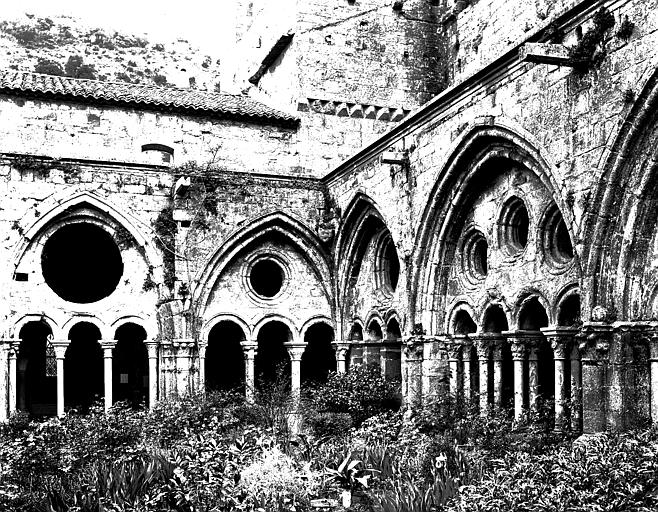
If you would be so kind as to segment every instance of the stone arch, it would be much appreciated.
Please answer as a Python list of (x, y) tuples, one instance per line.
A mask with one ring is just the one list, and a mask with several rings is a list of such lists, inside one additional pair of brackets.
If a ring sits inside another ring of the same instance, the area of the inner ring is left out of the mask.
[[(449, 315), (446, 316), (447, 320), (444, 331), (445, 332), (453, 334), (466, 334), (470, 332), (477, 332), (477, 325), (476, 321), (477, 317), (475, 310), (467, 301), (460, 301), (455, 305), (453, 306)], [(475, 329), (471, 331), (464, 328), (457, 328), (461, 325), (465, 327), (468, 319), (469, 319)], [(468, 332), (460, 332), (465, 330)]]
[(92, 191), (84, 190), (70, 193), (53, 194), (37, 206), (30, 209), (18, 223), (19, 231), (22, 235), (21, 239), (14, 249), (11, 261), (13, 265), (10, 270), (14, 271), (18, 268), (25, 253), (36, 236), (55, 222), (59, 216), (76, 208), (88, 207), (100, 213), (102, 217), (106, 217), (129, 232), (143, 251), (148, 264), (154, 268), (154, 274), (157, 278), (161, 272), (158, 253), (154, 245), (142, 232), (138, 226), (140, 222), (127, 212)]
[(475, 199), (482, 173), (494, 162), (501, 160), (513, 163), (533, 174), (539, 179), (563, 214), (572, 239), (574, 230), (574, 215), (560, 193), (553, 166), (544, 156), (543, 152), (536, 143), (530, 142), (524, 134), (507, 126), (495, 125), (490, 118), (487, 123), (476, 124), (459, 138), (445, 165), (437, 173), (438, 178), (430, 194), (425, 208), (418, 225), (417, 235), (414, 246), (420, 248), (413, 256), (414, 267), (420, 270), (414, 276), (410, 287), (412, 315), (415, 323), (421, 322), (428, 332), (437, 332), (445, 323), (446, 306), (444, 302), (447, 283), (445, 272), (448, 264), (454, 256), (456, 247), (450, 242), (457, 239), (461, 226), (459, 219), (465, 214), (464, 206)]
[(97, 317), (92, 315), (75, 315), (63, 324), (61, 331), (66, 338), (69, 338), (70, 330), (77, 324), (83, 322), (94, 325), (99, 331), (101, 335), (101, 339), (112, 339), (112, 334), (106, 323)]
[[(598, 167), (602, 172), (595, 189), (594, 198), (589, 206), (582, 238), (593, 242), (583, 247), (585, 262), (584, 289), (589, 290), (583, 297), (583, 309), (588, 315), (595, 306), (604, 306), (610, 315), (621, 320), (648, 317), (651, 313), (639, 298), (646, 287), (645, 276), (641, 275), (651, 250), (650, 241), (655, 235), (655, 229), (658, 219), (658, 164), (658, 69), (654, 66), (649, 68), (642, 82), (644, 86), (620, 127), (613, 144), (606, 148), (600, 159)], [(622, 298), (618, 303), (616, 297)]]
[[(365, 324), (367, 336), (369, 340), (379, 340), (383, 339), (385, 330), (385, 323), (380, 314), (376, 312), (374, 312), (369, 315), (367, 320)], [(371, 337), (371, 330), (373, 330), (375, 337)]]
[(214, 253), (199, 275), (196, 288), (193, 292), (193, 300), (197, 300), (201, 307), (205, 309), (208, 303), (213, 285), (222, 274), (227, 267), (247, 245), (260, 238), (272, 233), (277, 233), (284, 236), (288, 240), (299, 250), (319, 279), (330, 305), (333, 304), (332, 297), (332, 277), (329, 258), (318, 236), (300, 221), (282, 212), (275, 212), (259, 217), (227, 237), (226, 241), (222, 242), (218, 251)]
[(146, 340), (154, 339), (158, 333), (156, 324), (150, 319), (146, 319), (137, 315), (127, 315), (119, 318), (110, 324), (109, 329), (114, 332), (122, 326), (129, 323), (140, 326), (146, 332)]
[(280, 314), (273, 313), (263, 316), (255, 325), (253, 329), (253, 339), (257, 339), (263, 326), (273, 321), (275, 321), (284, 324), (288, 327), (290, 334), (290, 338), (286, 341), (291, 342), (296, 342), (299, 338), (299, 331), (292, 320)]
[(149, 338), (149, 333), (140, 317), (126, 317), (117, 321), (112, 326), (114, 333), (113, 339), (117, 342), (112, 352), (113, 356), (112, 371), (112, 394), (113, 402), (126, 401), (135, 408), (148, 401), (149, 382), (148, 355), (146, 343)]
[(229, 321), (238, 325), (244, 332), (247, 340), (251, 340), (253, 337), (252, 330), (248, 323), (239, 316), (232, 313), (221, 313), (214, 316), (204, 323), (201, 332), (201, 340), (207, 340), (210, 332), (216, 324), (225, 321)]
[(544, 296), (544, 295), (537, 290), (533, 289), (526, 289), (519, 294), (515, 302), (514, 319), (514, 323), (517, 324), (518, 328), (523, 329), (520, 325), (521, 321), (521, 313), (527, 305), (535, 301), (540, 305), (543, 310), (547, 320), (547, 324), (546, 326), (555, 324), (555, 319), (553, 313), (553, 309), (548, 301)]
[(256, 387), (262, 388), (276, 382), (286, 385), (290, 385), (291, 375), (291, 360), (286, 348), (285, 343), (293, 341), (295, 335), (292, 330), (294, 326), (284, 318), (278, 315), (272, 315), (261, 320), (254, 330), (255, 338), (258, 345), (255, 362)]
[[(579, 324), (581, 317), (581, 297), (579, 287), (577, 283), (572, 283), (559, 292), (555, 301), (554, 312), (555, 324), (558, 326), (571, 327)], [(578, 308), (574, 311), (572, 308)]]
[(300, 339), (304, 339), (307, 331), (314, 325), (320, 323), (326, 323), (330, 327), (335, 330), (335, 325), (332, 319), (328, 317), (321, 315), (317, 315), (307, 320), (302, 326), (300, 330)]
[(65, 405), (85, 412), (92, 404), (96, 400), (104, 395), (104, 377), (103, 354), (100, 344), (100, 340), (107, 337), (102, 328), (103, 323), (93, 317), (75, 316), (62, 328), (70, 341), (66, 351), (64, 363), (64, 387)]
[(523, 330), (532, 330), (537, 331), (543, 327), (547, 327), (552, 323), (549, 317), (549, 310), (546, 309), (546, 302), (541, 300), (541, 296), (537, 294), (533, 294), (525, 297), (518, 305), (517, 322), (518, 329)]
[(26, 314), (19, 318), (14, 324), (11, 329), (10, 336), (15, 339), (18, 339), (20, 331), (27, 323), (34, 322), (40, 322), (44, 323), (49, 327), (54, 338), (59, 339), (62, 335), (63, 331), (52, 317), (44, 314)]
[(386, 316), (386, 323), (385, 338), (389, 341), (398, 340), (402, 340), (402, 334), (400, 322), (398, 315), (395, 313)]
[[(347, 307), (351, 302), (348, 297), (349, 283), (357, 278), (361, 269), (362, 259), (373, 239), (382, 240), (388, 236), (393, 244), (399, 264), (398, 273), (399, 279), (404, 275), (396, 244), (386, 220), (376, 202), (371, 198), (362, 192), (358, 192), (351, 201), (345, 211), (342, 222), (336, 237), (336, 248), (334, 252), (334, 267), (336, 271), (336, 309), (339, 313), (340, 319), (352, 316)], [(379, 285), (384, 280), (376, 279)], [(391, 289), (386, 292), (391, 294)], [(397, 286), (401, 286), (398, 281)]]
[(205, 365), (205, 389), (210, 391), (217, 390), (227, 391), (232, 390), (243, 391), (246, 378), (246, 368), (242, 343), (249, 339), (250, 332), (246, 324), (233, 315), (222, 315), (214, 317), (211, 325), (204, 326), (203, 340), (207, 343), (204, 363)]
[(498, 333), (509, 330), (510, 319), (502, 304), (498, 302), (490, 302), (484, 309), (482, 315), (479, 325), (480, 325), (480, 331), (486, 333)]
[(302, 356), (301, 365), (301, 379), (302, 383), (316, 382), (326, 382), (328, 376), (330, 372), (335, 372), (337, 367), (337, 363), (334, 351), (332, 345), (335, 335), (335, 329), (331, 320), (325, 317), (315, 317), (306, 322), (302, 328), (300, 339), (304, 341), (306, 347)]
[(16, 356), (16, 408), (37, 416), (56, 415), (56, 362), (54, 349), (52, 345), (53, 331), (50, 323), (37, 315), (29, 315), (17, 326), (16, 335), (18, 342), (18, 350)]

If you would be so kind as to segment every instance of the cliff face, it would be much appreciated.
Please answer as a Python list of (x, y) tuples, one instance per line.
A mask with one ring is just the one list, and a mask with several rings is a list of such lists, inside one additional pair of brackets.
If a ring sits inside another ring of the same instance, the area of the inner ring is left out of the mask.
[(17, 19), (0, 21), (0, 68), (41, 72), (104, 80), (183, 87), (196, 87), (200, 89), (218, 90), (220, 82), (220, 61), (218, 55), (205, 54), (192, 44), (183, 39), (167, 41), (150, 41), (144, 36), (138, 36), (89, 26), (75, 18), (62, 16), (49, 18), (26, 15)]

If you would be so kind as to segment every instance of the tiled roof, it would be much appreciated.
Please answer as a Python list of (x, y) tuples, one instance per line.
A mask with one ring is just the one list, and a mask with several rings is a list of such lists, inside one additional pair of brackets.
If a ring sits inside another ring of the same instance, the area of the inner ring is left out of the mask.
[(126, 104), (156, 108), (181, 110), (232, 118), (252, 118), (278, 123), (292, 124), (297, 122), (297, 118), (291, 115), (271, 108), (246, 96), (218, 93), (192, 89), (182, 89), (73, 78), (15, 71), (0, 71), (0, 93), (29, 93), (47, 96), (75, 98), (90, 103), (107, 103)]

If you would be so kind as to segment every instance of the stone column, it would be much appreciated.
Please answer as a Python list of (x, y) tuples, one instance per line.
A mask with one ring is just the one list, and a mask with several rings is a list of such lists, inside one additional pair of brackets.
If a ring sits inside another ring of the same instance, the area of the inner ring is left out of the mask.
[(8, 354), (9, 378), (8, 390), (9, 400), (9, 413), (10, 417), (16, 410), (17, 402), (17, 366), (18, 344), (15, 340), (9, 346)]
[(582, 390), (581, 367), (581, 361), (577, 343), (573, 342), (571, 347), (570, 360), (570, 393), (572, 405), (571, 415), (571, 430), (574, 432), (582, 432)]
[(529, 337), (527, 341), (528, 357), (528, 406), (530, 410), (537, 410), (537, 403), (539, 396), (538, 363), (539, 351), (541, 340), (541, 338)]
[(288, 342), (284, 344), (288, 352), (291, 362), (291, 394), (296, 408), (299, 403), (301, 395), (301, 362), (303, 354), (306, 348), (306, 343), (300, 343)]
[(578, 336), (582, 364), (583, 410), (583, 429), (585, 433), (599, 432), (606, 429), (606, 411), (608, 360), (613, 328), (608, 323), (598, 322), (585, 322)]
[(255, 359), (258, 347), (257, 342), (249, 341), (241, 341), (245, 363), (245, 394), (247, 402), (253, 403), (255, 399)]
[(523, 414), (524, 404), (524, 387), (525, 383), (524, 368), (525, 361), (528, 354), (527, 343), (527, 338), (522, 331), (507, 331), (503, 332), (511, 346), (513, 365), (514, 389), (514, 418), (518, 421)]
[(205, 395), (206, 388), (205, 384), (206, 376), (205, 369), (206, 371), (205, 364), (206, 353), (207, 347), (207, 343), (203, 342), (199, 342), (197, 347), (198, 349), (198, 388), (199, 392)]
[(194, 340), (191, 338), (179, 338), (173, 340), (173, 344), (176, 356), (176, 383), (178, 396), (183, 396), (190, 393), (192, 391), (191, 380), (191, 370), (190, 366), (191, 352), (194, 347)]
[(453, 341), (459, 345), (460, 349), (462, 364), (462, 395), (465, 402), (466, 403), (470, 402), (472, 393), (472, 374), (471, 376), (472, 368), (471, 353), (472, 343), (470, 339), (467, 335), (453, 335)]
[(403, 392), (404, 405), (408, 408), (412, 408), (420, 405), (422, 398), (422, 367), (425, 337), (421, 336), (412, 336), (405, 339), (403, 350), (403, 381), (405, 385)]
[(491, 338), (491, 349), (493, 361), (493, 368), (494, 372), (493, 379), (493, 403), (498, 407), (502, 406), (503, 392), (503, 352), (505, 339), (502, 335), (498, 335)]
[(63, 339), (61, 340), (54, 340), (51, 342), (54, 348), (56, 358), (57, 376), (57, 395), (56, 408), (58, 417), (64, 417), (64, 411), (65, 402), (64, 391), (64, 363), (66, 351), (71, 341), (67, 339)]
[(491, 344), (490, 335), (486, 334), (480, 334), (472, 336), (474, 340), (479, 362), (479, 398), (480, 414), (483, 415), (487, 414), (489, 402), (489, 388), (488, 384), (489, 378), (489, 358), (491, 351)]
[(455, 400), (457, 400), (459, 396), (460, 383), (459, 364), (459, 358), (461, 354), (461, 345), (459, 341), (455, 341), (452, 336), (448, 335), (442, 338), (444, 339), (446, 350), (448, 356), (449, 376), (449, 390), (451, 397)]
[(401, 339), (390, 339), (388, 340), (384, 340), (382, 345), (380, 348), (380, 361), (382, 372), (382, 376), (389, 379), (401, 379)]
[(558, 327), (554, 328), (542, 328), (541, 330), (550, 343), (553, 350), (554, 366), (554, 395), (555, 417), (555, 431), (562, 431), (567, 429), (568, 423), (565, 408), (568, 402), (568, 385), (566, 381), (567, 367), (567, 359), (570, 353), (571, 345), (573, 339), (576, 333), (576, 330), (564, 327)]
[(112, 407), (113, 403), (113, 350), (116, 345), (117, 341), (113, 339), (108, 340), (100, 340), (99, 342), (103, 351), (104, 363), (104, 406), (106, 413)]
[(148, 358), (149, 384), (148, 397), (149, 407), (152, 408), (156, 403), (158, 399), (158, 390), (159, 386), (158, 379), (158, 357), (159, 345), (157, 341), (147, 341), (145, 344), (147, 351)]
[(651, 330), (649, 337), (649, 342), (650, 356), (649, 360), (650, 368), (650, 406), (651, 422), (654, 424), (658, 424), (658, 327)]
[(8, 358), (9, 346), (13, 339), (0, 339), (0, 424), (8, 419), (8, 387), (9, 369)]
[(349, 352), (350, 345), (349, 341), (344, 341), (342, 342), (333, 342), (331, 347), (335, 350), (337, 366), (337, 373), (347, 373), (347, 359)]

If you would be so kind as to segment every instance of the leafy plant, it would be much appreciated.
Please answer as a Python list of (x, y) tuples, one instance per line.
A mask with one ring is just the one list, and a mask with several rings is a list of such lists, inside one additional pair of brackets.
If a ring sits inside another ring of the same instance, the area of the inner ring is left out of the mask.
[(325, 473), (330, 481), (337, 483), (342, 488), (352, 490), (356, 490), (361, 488), (368, 489), (368, 481), (377, 470), (370, 468), (365, 468), (362, 461), (353, 459), (353, 454), (351, 451), (336, 469), (330, 468), (325, 468)]
[(614, 17), (607, 8), (603, 7), (594, 14), (592, 27), (585, 33), (577, 44), (570, 51), (570, 58), (574, 66), (582, 70), (586, 70), (590, 67), (599, 63), (603, 57), (603, 50), (602, 45), (605, 39), (606, 32), (615, 25), (615, 21)]

